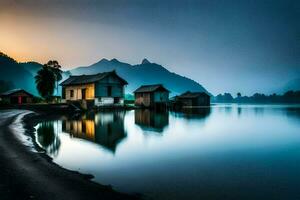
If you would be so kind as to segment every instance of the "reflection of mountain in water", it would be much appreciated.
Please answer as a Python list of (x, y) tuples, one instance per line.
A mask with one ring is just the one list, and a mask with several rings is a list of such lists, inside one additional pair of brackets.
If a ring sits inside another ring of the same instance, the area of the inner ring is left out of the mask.
[(163, 132), (164, 128), (169, 124), (169, 113), (165, 111), (161, 111), (161, 112), (145, 109), (137, 109), (139, 110), (135, 110), (135, 124), (139, 126), (144, 130), (159, 132)]
[[(38, 125), (37, 132), (37, 142), (41, 145), (43, 149), (45, 149), (47, 153), (53, 156), (57, 155), (60, 145), (61, 142), (60, 141), (56, 131), (55, 130), (54, 122), (52, 121), (48, 121), (50, 122), (42, 122)], [(56, 127), (58, 127), (57, 125), (56, 123)]]
[(210, 114), (211, 110), (210, 107), (203, 107), (201, 108), (184, 108), (180, 110), (178, 110), (174, 113), (176, 117), (182, 117), (188, 119), (203, 119), (207, 118)]
[(63, 121), (62, 127), (63, 131), (68, 133), (72, 136), (77, 138), (81, 138), (87, 140), (97, 143), (113, 152), (115, 152), (118, 143), (126, 137), (126, 134), (124, 128), (124, 118), (125, 112), (105, 112), (101, 113), (86, 115), (80, 119), (72, 120), (67, 120)]

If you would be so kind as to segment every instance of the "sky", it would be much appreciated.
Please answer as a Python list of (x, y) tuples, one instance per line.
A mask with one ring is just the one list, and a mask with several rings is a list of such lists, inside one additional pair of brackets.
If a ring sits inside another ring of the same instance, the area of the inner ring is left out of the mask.
[(171, 71), (190, 78), (200, 83), (209, 91), (214, 94), (229, 92), (234, 94), (238, 92), (248, 95), (258, 92), (270, 93), (281, 87), (287, 82), (300, 76), (300, 0), (200, 0), (196, 1), (166, 0), (43, 0), (0, 0), (0, 50), (20, 61), (35, 61), (44, 63), (51, 59), (57, 59), (66, 70), (76, 67), (90, 65), (104, 58), (110, 59), (114, 58), (132, 64), (139, 64), (144, 57), (151, 61), (162, 65)]

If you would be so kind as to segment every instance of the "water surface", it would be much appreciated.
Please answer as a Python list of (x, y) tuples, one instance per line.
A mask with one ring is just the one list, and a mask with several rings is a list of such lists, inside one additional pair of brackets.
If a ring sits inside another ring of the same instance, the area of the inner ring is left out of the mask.
[(195, 109), (182, 112), (154, 112), (147, 110), (139, 110), (123, 112), (102, 112), (94, 114), (86, 114), (82, 116), (63, 116), (56, 120), (44, 121), (37, 126), (36, 137), (38, 144), (42, 146), (53, 159), (53, 161), (66, 168), (95, 175), (94, 181), (104, 184), (111, 185), (117, 190), (132, 193), (142, 193), (146, 199), (175, 199), (300, 199), (299, 185), (300, 179), (300, 106), (291, 105), (215, 105), (208, 109)]

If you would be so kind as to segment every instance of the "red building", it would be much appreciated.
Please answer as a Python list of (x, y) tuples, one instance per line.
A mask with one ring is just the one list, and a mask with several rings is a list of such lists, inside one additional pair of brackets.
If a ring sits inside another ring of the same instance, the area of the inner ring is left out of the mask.
[(6, 101), (10, 103), (11, 104), (17, 104), (32, 103), (33, 97), (33, 95), (26, 91), (22, 89), (14, 89), (5, 92), (1, 94), (0, 93), (0, 97), (2, 101)]

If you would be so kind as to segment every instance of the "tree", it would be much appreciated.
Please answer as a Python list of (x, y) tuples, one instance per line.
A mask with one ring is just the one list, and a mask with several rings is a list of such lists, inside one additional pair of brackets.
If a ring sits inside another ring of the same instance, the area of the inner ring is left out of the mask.
[(216, 102), (228, 103), (232, 103), (234, 99), (233, 98), (231, 94), (229, 93), (224, 93), (224, 95), (220, 94), (215, 97)]
[(239, 98), (241, 97), (241, 93), (239, 91), (237, 94), (238, 99)]
[(56, 76), (55, 75), (51, 68), (46, 64), (45, 64), (42, 69), (40, 69), (35, 77), (36, 86), (38, 91), (40, 95), (48, 101), (51, 97), (54, 91), (55, 87)]
[(61, 79), (62, 81), (62, 72), (61, 67), (58, 62), (59, 61), (54, 60), (50, 60), (46, 65), (51, 69), (49, 70), (52, 70), (55, 76), (56, 87), (57, 93), (58, 95), (58, 83)]
[(224, 93), (223, 98), (224, 98), (224, 102), (232, 103), (233, 102), (233, 98), (231, 94), (229, 93)]

